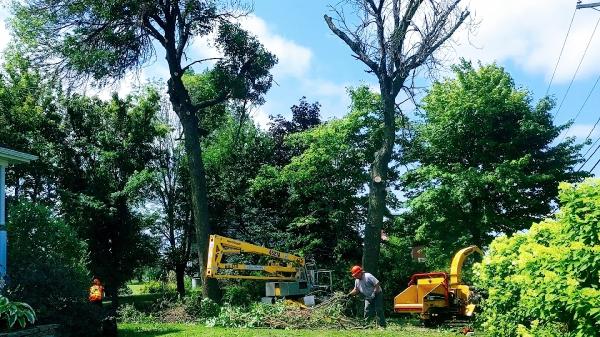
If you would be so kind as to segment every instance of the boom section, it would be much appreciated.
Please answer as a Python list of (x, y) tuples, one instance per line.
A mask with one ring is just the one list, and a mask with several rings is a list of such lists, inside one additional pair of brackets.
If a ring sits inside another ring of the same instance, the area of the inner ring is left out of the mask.
[[(299, 278), (302, 270), (305, 266), (305, 262), (304, 258), (291, 254), (275, 250), (245, 242), (217, 235), (211, 235), (209, 241), (209, 246), (206, 272), (206, 276), (210, 278), (223, 279), (242, 279), (292, 281)], [(228, 255), (235, 255), (237, 254), (252, 254), (270, 257), (272, 259), (281, 260), (283, 263), (271, 261), (266, 265), (258, 265), (238, 263), (229, 263), (223, 260)], [(264, 275), (247, 275), (253, 272), (262, 272)]]

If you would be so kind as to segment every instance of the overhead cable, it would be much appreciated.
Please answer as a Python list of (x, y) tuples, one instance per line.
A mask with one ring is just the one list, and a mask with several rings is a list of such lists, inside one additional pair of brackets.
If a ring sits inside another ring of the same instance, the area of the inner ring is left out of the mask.
[[(600, 81), (600, 75), (599, 75), (590, 91), (589, 92), (586, 98), (581, 106), (572, 121), (574, 121), (578, 118), (582, 111), (592, 94), (596, 87)], [(571, 124), (567, 129), (564, 134), (561, 140), (561, 141), (564, 140), (568, 132), (571, 128), (573, 124)]]
[(557, 60), (553, 73), (547, 88), (545, 96), (546, 95), (547, 96), (551, 86), (554, 78), (564, 50), (566, 43), (567, 40), (573, 24), (575, 15), (577, 11), (577, 9), (575, 9), (572, 16), (566, 35)]
[(574, 74), (573, 75), (565, 93), (556, 112), (554, 114), (554, 118), (558, 114), (562, 107), (570, 90), (575, 79), (579, 71), (590, 45), (593, 38), (600, 22), (600, 16), (599, 16), (597, 21), (592, 32), (582, 56), (576, 69)]

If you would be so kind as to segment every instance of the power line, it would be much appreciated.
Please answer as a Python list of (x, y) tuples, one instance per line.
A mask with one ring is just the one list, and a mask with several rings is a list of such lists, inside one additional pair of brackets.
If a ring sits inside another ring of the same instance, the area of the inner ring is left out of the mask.
[(589, 172), (593, 172), (593, 171), (600, 162), (600, 159), (599, 159), (590, 170)]
[(585, 139), (584, 142), (588, 140), (593, 132), (596, 128), (597, 126), (600, 122), (600, 117), (599, 117), (588, 134)]
[(583, 153), (583, 157), (585, 157), (591, 150), (600, 140), (600, 136), (588, 149), (584, 155)]
[[(583, 168), (587, 163), (594, 155), (600, 148), (600, 143), (592, 153), (579, 168), (578, 171), (581, 171)], [(600, 138), (598, 138), (598, 140), (594, 143), (590, 149), (600, 140)], [(588, 151), (589, 153), (589, 150)], [(587, 155), (587, 152), (586, 153)], [(585, 158), (585, 155), (584, 156)]]
[(599, 16), (595, 26), (581, 58), (574, 74), (569, 84), (561, 102), (557, 110), (554, 114), (554, 118), (556, 116), (561, 109), (563, 105), (575, 79), (586, 55), (592, 40), (594, 36), (599, 24), (600, 24), (600, 16)]
[(559, 56), (557, 61), (551, 78), (546, 91), (545, 96), (547, 96), (551, 86), (557, 70), (559, 64), (569, 35), (574, 21), (575, 15), (577, 11), (577, 7), (573, 13), (569, 26), (569, 27), (562, 45)]
[[(573, 121), (575, 121), (581, 113), (586, 104), (591, 96), (596, 87), (600, 80), (600, 75), (599, 75), (594, 84), (580, 108), (577, 113), (573, 119)], [(573, 124), (571, 124), (567, 129), (564, 134), (561, 140), (561, 142), (565, 139), (568, 132), (571, 128)]]

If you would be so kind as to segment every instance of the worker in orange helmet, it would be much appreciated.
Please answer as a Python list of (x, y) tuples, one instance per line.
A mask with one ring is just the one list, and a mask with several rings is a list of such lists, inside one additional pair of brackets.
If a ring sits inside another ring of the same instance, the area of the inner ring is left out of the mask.
[(89, 299), (90, 303), (102, 306), (102, 302), (104, 294), (104, 288), (98, 278), (94, 278), (91, 286), (89, 292)]
[(378, 323), (380, 327), (385, 328), (386, 324), (383, 307), (383, 291), (379, 281), (370, 273), (364, 271), (360, 266), (357, 265), (352, 267), (350, 271), (352, 276), (355, 280), (355, 286), (349, 294), (351, 297), (360, 293), (365, 297), (364, 318), (369, 321), (377, 315), (378, 317)]

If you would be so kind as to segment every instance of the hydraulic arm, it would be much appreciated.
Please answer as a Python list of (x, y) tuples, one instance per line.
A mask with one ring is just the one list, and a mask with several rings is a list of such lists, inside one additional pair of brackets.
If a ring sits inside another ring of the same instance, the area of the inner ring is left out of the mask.
[[(305, 261), (302, 257), (237, 240), (217, 235), (211, 235), (209, 244), (208, 259), (206, 271), (206, 276), (210, 278), (225, 279), (225, 278), (263, 280), (291, 281), (295, 281), (300, 278), (305, 266)], [(281, 261), (271, 261), (266, 265), (258, 265), (235, 263), (228, 263), (223, 260), (226, 255), (251, 254), (267, 256), (272, 259)], [(263, 275), (249, 275), (246, 273), (254, 271), (263, 272)], [(240, 273), (223, 273), (223, 271), (236, 271)]]

